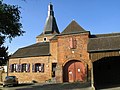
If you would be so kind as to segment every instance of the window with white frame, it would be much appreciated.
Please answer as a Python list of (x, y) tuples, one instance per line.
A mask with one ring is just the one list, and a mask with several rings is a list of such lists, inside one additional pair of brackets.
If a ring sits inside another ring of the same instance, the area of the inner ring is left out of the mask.
[(23, 66), (21, 68), (22, 70), (20, 71), (25, 72), (30, 72), (30, 64), (25, 63), (21, 65)]
[(18, 67), (17, 64), (11, 64), (10, 67), (11, 72), (17, 72)]
[(32, 65), (32, 71), (35, 72), (44, 72), (44, 64), (38, 63), (36, 63)]
[(47, 41), (47, 37), (44, 37), (43, 40), (45, 43)]

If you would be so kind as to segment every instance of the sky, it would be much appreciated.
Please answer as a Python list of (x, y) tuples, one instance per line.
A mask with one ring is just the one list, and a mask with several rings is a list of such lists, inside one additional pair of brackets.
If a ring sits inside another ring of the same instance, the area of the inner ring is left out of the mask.
[(13, 5), (18, 5), (22, 8), (20, 9), (21, 13), (21, 22), (23, 25), (23, 26), (22, 30), (26, 31), (26, 33), (19, 37), (14, 38), (10, 44), (8, 40), (7, 40), (5, 44), (5, 46), (7, 46), (10, 48), (8, 50), (9, 54), (13, 54), (14, 52), (20, 48), (36, 43), (36, 36), (37, 36), (42, 33), (43, 29), (44, 29), (44, 25), (47, 17), (48, 5), (51, 2), (53, 5), (54, 13), (57, 23), (60, 32), (61, 32), (70, 24), (72, 20), (74, 20), (81, 26), (86, 30), (91, 32), (91, 34), (116, 33), (120, 32), (120, 0), (25, 0), (27, 1), (19, 0), (3, 0), (4, 2), (5, 3)]

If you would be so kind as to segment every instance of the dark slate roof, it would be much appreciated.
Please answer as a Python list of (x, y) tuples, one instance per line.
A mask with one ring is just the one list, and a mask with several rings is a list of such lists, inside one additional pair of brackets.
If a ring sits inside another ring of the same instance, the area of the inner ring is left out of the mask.
[(49, 40), (57, 40), (58, 38), (56, 34), (54, 37)]
[(99, 35), (101, 34), (97, 35), (96, 36), (95, 34), (96, 38), (91, 38), (89, 39), (88, 48), (88, 52), (92, 52), (103, 51), (118, 50), (120, 50), (120, 33), (116, 34), (118, 33), (114, 34), (116, 33), (112, 34), (105, 34)]
[(49, 52), (49, 42), (40, 42), (42, 43), (38, 43), (22, 48), (18, 49), (11, 57), (12, 58), (20, 58), (27, 57), (40, 56), (45, 56), (50, 55)]
[(64, 30), (61, 34), (70, 34), (79, 33), (82, 32), (80, 33), (84, 32), (88, 32), (82, 28), (74, 19)]
[(51, 16), (48, 16), (48, 17), (45, 24), (44, 31), (43, 33), (46, 34), (59, 34), (59, 32), (58, 27), (56, 22), (55, 17)]
[(91, 38), (95, 38), (104, 37), (116, 36), (120, 36), (120, 33), (108, 33), (106, 34), (101, 34), (91, 35)]

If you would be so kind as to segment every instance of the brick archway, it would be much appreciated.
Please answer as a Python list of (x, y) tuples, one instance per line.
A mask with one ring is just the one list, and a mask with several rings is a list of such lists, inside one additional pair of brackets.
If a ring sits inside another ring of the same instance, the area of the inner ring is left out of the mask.
[(76, 60), (72, 60), (68, 62), (63, 66), (63, 82), (70, 82), (83, 81), (85, 80), (86, 73), (86, 69), (84, 64), (80, 61)]

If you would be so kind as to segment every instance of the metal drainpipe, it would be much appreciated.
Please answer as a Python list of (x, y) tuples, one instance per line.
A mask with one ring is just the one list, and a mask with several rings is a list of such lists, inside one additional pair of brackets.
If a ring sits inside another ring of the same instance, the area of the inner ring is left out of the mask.
[[(93, 62), (91, 60), (91, 84), (92, 90), (95, 90), (94, 84), (94, 80), (93, 69)], [(91, 53), (91, 57), (92, 59), (92, 55)]]
[(91, 84), (92, 90), (95, 90), (94, 84), (94, 80), (93, 69), (93, 63), (91, 61)]
[(7, 75), (8, 77), (9, 67), (9, 58), (7, 61)]

